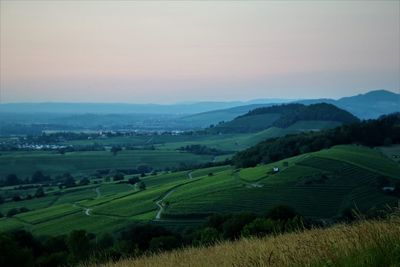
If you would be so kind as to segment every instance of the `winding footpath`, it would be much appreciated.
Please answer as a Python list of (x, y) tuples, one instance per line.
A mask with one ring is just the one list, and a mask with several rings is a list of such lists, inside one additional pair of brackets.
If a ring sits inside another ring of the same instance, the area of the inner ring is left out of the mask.
[[(156, 201), (156, 205), (160, 208), (159, 209), (156, 215), (155, 220), (161, 220), (161, 215), (164, 210), (164, 208), (163, 201), (175, 191), (176, 187), (166, 193), (160, 200)], [(191, 179), (193, 179), (192, 174), (193, 171), (190, 171), (188, 174), (188, 178)]]
[(155, 220), (159, 220), (161, 219), (161, 215), (164, 210), (164, 207), (163, 202), (165, 198), (166, 198), (176, 190), (174, 189), (173, 189), (163, 196), (163, 198), (157, 201), (156, 204), (159, 208), (159, 209), (156, 215)]
[(96, 194), (96, 198), (100, 198), (101, 196), (100, 187), (97, 187), (95, 190)]

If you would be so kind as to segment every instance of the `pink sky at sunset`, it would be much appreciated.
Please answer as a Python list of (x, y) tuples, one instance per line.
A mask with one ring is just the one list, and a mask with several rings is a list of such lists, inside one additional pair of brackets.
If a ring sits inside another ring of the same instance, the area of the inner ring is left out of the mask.
[(158, 2), (132, 1), (1, 1), (0, 26), (0, 81), (2, 102), (37, 102), (42, 101), (85, 102), (147, 102), (170, 103), (182, 101), (209, 100), (243, 100), (255, 98), (288, 98), (335, 97), (360, 93), (375, 89), (385, 89), (399, 92), (400, 85), (400, 1), (331, 1), (327, 2), (305, 1), (290, 2), (258, 1), (183, 2), (179, 1)]

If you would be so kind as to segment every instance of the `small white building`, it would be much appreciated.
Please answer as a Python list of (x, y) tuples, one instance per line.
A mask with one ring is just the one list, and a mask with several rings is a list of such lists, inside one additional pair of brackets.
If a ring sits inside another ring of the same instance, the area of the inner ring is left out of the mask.
[(279, 172), (279, 168), (278, 167), (274, 167), (273, 170), (274, 174), (275, 173)]
[(386, 186), (388, 187), (384, 187), (381, 189), (385, 192), (393, 192), (395, 189), (395, 187), (394, 187)]

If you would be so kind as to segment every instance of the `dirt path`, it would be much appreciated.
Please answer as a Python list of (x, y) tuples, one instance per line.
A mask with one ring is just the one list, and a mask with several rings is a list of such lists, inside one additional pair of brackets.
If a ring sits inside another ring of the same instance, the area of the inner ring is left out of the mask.
[(165, 199), (175, 191), (175, 189), (173, 189), (166, 194), (159, 200), (156, 203), (156, 204), (159, 208), (159, 209), (156, 215), (155, 220), (160, 220), (162, 212), (164, 211), (164, 207), (163, 203), (164, 199)]
[(193, 179), (192, 175), (193, 171), (190, 171), (188, 174), (189, 179)]
[(153, 141), (154, 137), (152, 137), (148, 140), (147, 140), (145, 144), (148, 144)]
[(84, 211), (85, 215), (90, 216), (91, 216), (91, 213), (92, 209), (88, 208), (84, 208)]
[(96, 198), (100, 198), (101, 196), (100, 187), (97, 187), (95, 190), (96, 194)]
[(245, 182), (246, 187), (249, 188), (260, 188), (264, 186), (260, 183), (259, 182), (255, 183), (251, 183)]
[(88, 216), (91, 216), (92, 209), (91, 208), (87, 208), (80, 206), (76, 201), (73, 205), (73, 207), (80, 208), (81, 208), (84, 214)]

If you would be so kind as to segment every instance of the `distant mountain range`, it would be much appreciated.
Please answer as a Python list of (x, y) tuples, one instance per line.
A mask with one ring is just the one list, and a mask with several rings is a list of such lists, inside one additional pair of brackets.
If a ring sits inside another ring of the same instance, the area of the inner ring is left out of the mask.
[(400, 95), (398, 92), (397, 94), (386, 90), (375, 90), (367, 93), (349, 97), (344, 97), (337, 100), (329, 99), (321, 99), (301, 100), (296, 102), (304, 104), (322, 103), (329, 103), (341, 108), (350, 112), (361, 119), (373, 119), (377, 118), (382, 115), (400, 111)]
[[(337, 100), (331, 99), (312, 99), (293, 101), (293, 102), (307, 105), (319, 103), (325, 103), (332, 104), (349, 112), (361, 119), (375, 119), (382, 115), (400, 111), (400, 95), (386, 90), (376, 90), (354, 96), (341, 98)], [(266, 103), (262, 104), (255, 104), (239, 106), (226, 109), (220, 109), (187, 116), (183, 118), (183, 120), (196, 126), (206, 127), (212, 124), (217, 124), (222, 121), (229, 121), (250, 111), (257, 108), (276, 105), (278, 103)]]
[(257, 99), (248, 101), (210, 102), (181, 103), (165, 105), (161, 104), (138, 104), (116, 103), (12, 103), (0, 104), (0, 112), (13, 113), (42, 113), (65, 114), (148, 114), (152, 114), (187, 115), (205, 112), (220, 109), (226, 109), (239, 106), (266, 103), (284, 103), (294, 101), (289, 99)]
[[(148, 104), (66, 103), (18, 103), (0, 104), (0, 130), (9, 130), (9, 133), (21, 133), (15, 129), (23, 128), (23, 132), (33, 124), (38, 131), (47, 130), (88, 130), (155, 130), (159, 131), (166, 130), (196, 130), (232, 120), (247, 113), (252, 110), (284, 103), (295, 103), (307, 105), (319, 103), (331, 104), (349, 112), (361, 119), (369, 119), (376, 118), (382, 115), (400, 111), (400, 95), (389, 91), (378, 90), (354, 96), (341, 98), (337, 100), (331, 99), (309, 99), (301, 100), (279, 99), (259, 99), (248, 101), (181, 103), (168, 105)], [(264, 113), (263, 117), (273, 120), (273, 115)], [(246, 123), (250, 123), (250, 119), (246, 118)], [(256, 120), (256, 116), (251, 119)]]

